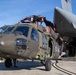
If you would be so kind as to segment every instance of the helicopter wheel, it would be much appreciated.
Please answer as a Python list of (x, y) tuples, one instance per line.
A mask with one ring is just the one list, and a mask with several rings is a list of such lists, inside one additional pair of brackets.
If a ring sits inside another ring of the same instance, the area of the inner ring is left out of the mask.
[(5, 61), (5, 66), (6, 68), (10, 68), (12, 65), (12, 60), (9, 58), (8, 57)]
[(50, 59), (46, 59), (45, 63), (45, 67), (46, 71), (50, 71), (51, 69), (51, 63)]

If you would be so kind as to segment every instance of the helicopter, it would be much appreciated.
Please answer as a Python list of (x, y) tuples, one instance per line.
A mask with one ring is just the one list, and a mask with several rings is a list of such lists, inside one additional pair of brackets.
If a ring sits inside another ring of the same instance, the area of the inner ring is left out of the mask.
[[(50, 71), (51, 69), (51, 63), (52, 65), (51, 60), (54, 59), (58, 59), (59, 56), (61, 51), (61, 45), (63, 44), (60, 44), (61, 41), (58, 33), (55, 32), (55, 29), (52, 23), (47, 20), (46, 19), (44, 16), (40, 16), (32, 15), (34, 16), (27, 17), (23, 19), (18, 23), (17, 24), (8, 26), (8, 27), (4, 32), (0, 34), (0, 54), (1, 54), (0, 56), (6, 59), (5, 62), (5, 67), (10, 68), (12, 65), (12, 59), (26, 59), (24, 60), (28, 59), (35, 60), (40, 60), (41, 62), (45, 67), (46, 71)], [(46, 25), (47, 23), (46, 27), (42, 26), (42, 24), (44, 21)]]

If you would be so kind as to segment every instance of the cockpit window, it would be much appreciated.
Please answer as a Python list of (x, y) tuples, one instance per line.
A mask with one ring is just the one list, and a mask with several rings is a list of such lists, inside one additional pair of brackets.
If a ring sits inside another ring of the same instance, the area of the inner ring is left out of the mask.
[(13, 33), (20, 32), (25, 36), (27, 37), (28, 35), (29, 27), (25, 26), (18, 26), (14, 31)]
[(39, 36), (37, 30), (33, 28), (31, 34), (31, 38), (32, 40), (37, 41), (39, 40)]
[(6, 30), (7, 26), (2, 26), (4, 27), (0, 27), (0, 33), (2, 33)]
[(1, 29), (0, 27), (0, 33), (4, 32), (3, 31), (2, 27)]
[(13, 27), (9, 27), (4, 33), (4, 34), (8, 34), (14, 29), (14, 25)]

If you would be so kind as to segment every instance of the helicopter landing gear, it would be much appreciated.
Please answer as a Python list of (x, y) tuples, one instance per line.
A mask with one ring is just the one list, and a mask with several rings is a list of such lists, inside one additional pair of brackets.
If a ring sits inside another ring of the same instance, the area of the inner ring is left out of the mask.
[(47, 71), (50, 71), (51, 69), (52, 64), (51, 66), (51, 61), (48, 57), (45, 61), (43, 59), (41, 62), (45, 67), (46, 72)]
[(46, 59), (45, 63), (45, 67), (46, 71), (50, 71), (51, 69), (51, 63), (50, 59)]
[(12, 65), (12, 60), (9, 58), (8, 57), (5, 61), (5, 66), (6, 68), (10, 68)]
[[(17, 67), (16, 64), (16, 59), (12, 58), (14, 59), (7, 58), (5, 61), (5, 66), (6, 68), (10, 68), (12, 66)], [(12, 62), (13, 59), (13, 64)]]
[(43, 60), (41, 60), (41, 65), (42, 63), (45, 67), (45, 61)]
[(17, 59), (13, 58), (13, 66), (15, 67), (19, 67), (17, 66), (16, 65), (16, 60)]

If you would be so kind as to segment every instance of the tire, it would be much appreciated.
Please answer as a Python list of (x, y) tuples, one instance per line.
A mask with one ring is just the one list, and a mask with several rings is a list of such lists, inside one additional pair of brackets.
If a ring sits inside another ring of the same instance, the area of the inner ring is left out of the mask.
[(10, 68), (12, 65), (12, 60), (9, 58), (5, 60), (5, 66), (6, 68)]
[(51, 69), (51, 63), (50, 59), (46, 59), (45, 63), (45, 67), (46, 71), (50, 71)]

